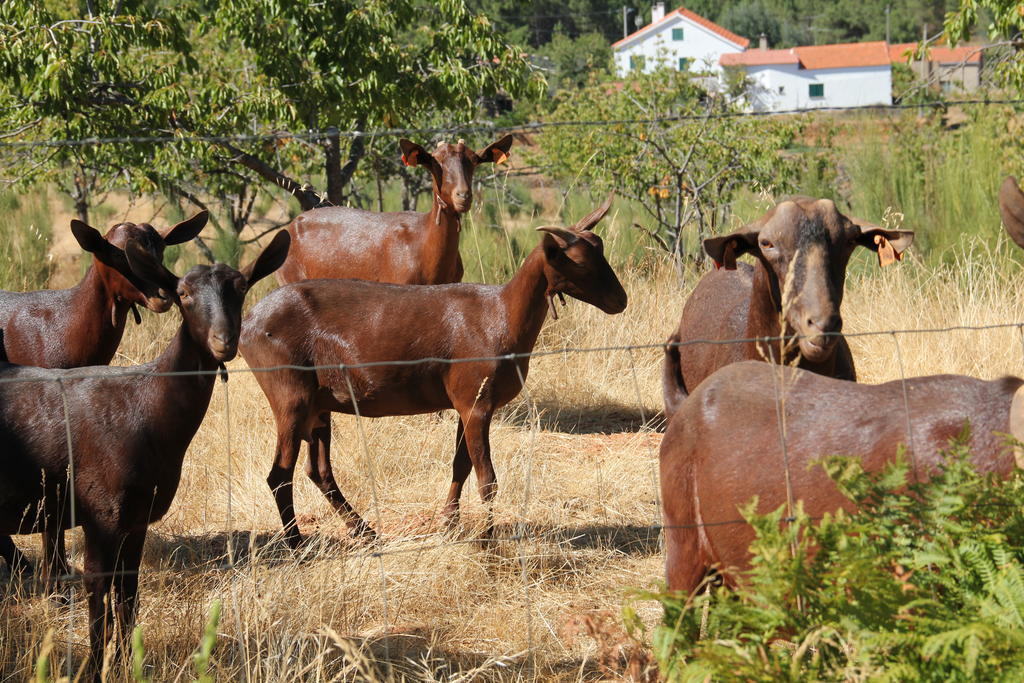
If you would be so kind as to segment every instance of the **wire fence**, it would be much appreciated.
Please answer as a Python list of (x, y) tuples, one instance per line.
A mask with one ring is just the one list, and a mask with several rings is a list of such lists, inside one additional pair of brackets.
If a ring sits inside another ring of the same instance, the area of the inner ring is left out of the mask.
[[(527, 616), (525, 634), (526, 652), (534, 653), (544, 625), (538, 623), (535, 593), (539, 587), (529, 568), (541, 554), (573, 550), (574, 537), (564, 529), (548, 529), (531, 517), (531, 506), (545, 482), (534, 474), (541, 410), (520, 369), (518, 362), (599, 354), (622, 355), (641, 418), (634, 431), (656, 433), (664, 419), (660, 413), (646, 414), (643, 388), (634, 355), (670, 348), (753, 344), (774, 347), (795, 342), (800, 336), (771, 336), (724, 339), (697, 339), (666, 344), (662, 342), (584, 347), (570, 346), (488, 356), (393, 359), (318, 365), (275, 365), (267, 367), (160, 372), (145, 366), (60, 371), (34, 370), (18, 376), (0, 369), (0, 385), (27, 385), (17, 390), (34, 395), (40, 383), (58, 385), (60, 397), (60, 440), (67, 453), (67, 480), (77, 482), (76, 451), (89, 432), (74, 418), (77, 384), (97, 379), (127, 383), (153, 378), (224, 378), (223, 401), (226, 510), (224, 519), (203, 526), (223, 529), (224, 548), (187, 565), (154, 569), (66, 572), (54, 578), (69, 589), (65, 641), (69, 679), (82, 647), (80, 635), (86, 622), (83, 594), (76, 586), (90, 579), (138, 575), (150, 581), (177, 581), (220, 573), (236, 573), (248, 568), (301, 561), (308, 551), (303, 549), (280, 560), (284, 531), (244, 527), (239, 523), (234, 440), (241, 434), (234, 422), (239, 412), (229, 377), (292, 371), (306, 373), (336, 372), (345, 378), (347, 394), (357, 396), (350, 380), (353, 372), (389, 367), (456, 366), (467, 364), (514, 365), (527, 416), (528, 432), (518, 511), (506, 529), (481, 538), (472, 532), (467, 539), (445, 532), (388, 534), (384, 523), (397, 515), (386, 511), (386, 484), (375, 468), (376, 459), (363, 425), (369, 418), (360, 412), (358, 399), (352, 403), (360, 455), (351, 447), (346, 456), (362, 466), (361, 476), (370, 492), (370, 508), (362, 517), (374, 520), (382, 539), (311, 559), (318, 564), (372, 563), (387, 625), (395, 625), (408, 587), (385, 560), (401, 556), (421, 557), (435, 551), (481, 547), (480, 554), (512, 552), (519, 569), (522, 609)], [(956, 106), (1023, 105), (1024, 99), (980, 99), (926, 104), (820, 108), (777, 112), (747, 112), (613, 120), (538, 122), (506, 127), (476, 124), (438, 128), (338, 131), (271, 132), (253, 135), (120, 137), (71, 140), (0, 140), (0, 148), (22, 149), (115, 144), (173, 144), (181, 142), (233, 142), (445, 134), (475, 131), (525, 133), (560, 127), (587, 127), (683, 123), (711, 118), (758, 117), (826, 112), (888, 111)], [(903, 421), (915, 478), (919, 477), (919, 454), (913, 442), (914, 417), (911, 413), (900, 338), (908, 336), (1016, 330), (1024, 345), (1024, 322), (843, 332), (844, 338), (887, 337), (893, 340), (903, 392), (903, 415), (878, 418)], [(697, 520), (683, 524), (665, 524), (662, 520), (657, 452), (650, 444), (647, 455), (649, 487), (653, 500), (650, 523), (627, 523), (618, 527), (647, 540), (648, 547), (660, 543), (664, 531), (739, 526), (748, 523), (739, 513), (727, 519)], [(791, 522), (802, 492), (793, 488), (785, 422), (785, 385), (777, 383), (774, 403), (779, 431), (779, 469), (785, 477), (787, 511), (782, 521)], [(169, 544), (188, 541), (188, 537), (168, 533), (158, 528), (148, 531), (148, 539)], [(75, 485), (69, 485), (71, 528), (81, 523)], [(233, 583), (229, 597), (237, 619), (244, 602)], [(239, 537), (249, 531), (248, 551)], [(500, 498), (496, 506), (511, 507)], [(26, 679), (28, 671), (15, 674)]]
[(479, 122), (470, 122), (452, 126), (411, 128), (393, 128), (378, 130), (342, 130), (334, 127), (317, 130), (295, 131), (268, 131), (264, 133), (248, 134), (213, 135), (195, 134), (184, 131), (177, 135), (93, 137), (73, 139), (19, 140), (0, 140), (0, 149), (21, 149), (75, 147), (128, 144), (161, 145), (165, 144), (202, 143), (225, 144), (251, 142), (263, 143), (292, 140), (319, 141), (335, 138), (381, 138), (415, 136), (446, 135), (479, 132), (511, 134), (537, 132), (558, 128), (582, 128), (679, 123), (699, 123), (711, 120), (743, 118), (763, 118), (824, 113), (901, 111), (1001, 105), (1024, 106), (1024, 98), (986, 98), (950, 100), (936, 102), (877, 104), (846, 106), (820, 106), (790, 109), (757, 111), (728, 111), (619, 119), (549, 121), (538, 121), (505, 126)]
[[(223, 526), (225, 545), (223, 553), (186, 566), (102, 572), (72, 572), (56, 577), (57, 582), (70, 587), (66, 641), (68, 650), (67, 663), (71, 668), (86, 613), (74, 586), (87, 579), (140, 574), (148, 580), (182, 581), (191, 576), (209, 576), (280, 563), (281, 531), (270, 531), (264, 539), (257, 539), (257, 529), (235, 528), (232, 505), (232, 440), (237, 431), (232, 429), (231, 375), (293, 371), (319, 373), (326, 370), (341, 371), (347, 379), (353, 371), (395, 366), (405, 368), (428, 365), (490, 364), (496, 368), (517, 361), (602, 353), (626, 355), (641, 414), (641, 431), (656, 432), (663, 416), (643, 413), (642, 389), (634, 360), (634, 352), (648, 352), (674, 347), (735, 344), (792, 345), (800, 336), (773, 336), (730, 339), (701, 339), (672, 343), (652, 343), (591, 347), (569, 347), (470, 358), (438, 357), (311, 366), (280, 365), (271, 367), (179, 372), (155, 372), (146, 367), (67, 370), (31, 370), (31, 377), (0, 376), (0, 384), (23, 383), (53, 383), (59, 385), (63, 412), (56, 418), (68, 447), (68, 478), (75, 482), (74, 453), (88, 434), (73, 420), (76, 383), (98, 379), (132, 382), (155, 377), (223, 377), (224, 418), (227, 426), (223, 448), (227, 465), (227, 512)], [(536, 640), (530, 564), (553, 547), (566, 546), (571, 554), (574, 537), (562, 529), (545, 529), (531, 521), (530, 506), (534, 491), (532, 468), (537, 453), (540, 410), (521, 373), (519, 386), (529, 417), (529, 441), (526, 447), (521, 510), (507, 532), (461, 538), (442, 531), (387, 537), (384, 527), (382, 482), (373, 469), (374, 458), (362, 423), (369, 418), (361, 414), (355, 399), (352, 411), (362, 448), (363, 477), (372, 491), (370, 516), (384, 536), (378, 540), (328, 556), (316, 554), (310, 559), (318, 564), (376, 563), (385, 622), (395, 624), (397, 607), (405, 598), (401, 575), (388, 566), (384, 559), (405, 555), (419, 556), (444, 549), (481, 547), (480, 553), (500, 552), (500, 546), (513, 547), (522, 585), (522, 608), (527, 616), (527, 653), (534, 650)], [(1024, 351), (1024, 321), (990, 324), (878, 330), (841, 333), (846, 338), (887, 336), (894, 341), (900, 375), (892, 381), (902, 383), (905, 399), (907, 383), (900, 348), (900, 337), (916, 335), (946, 335), (957, 332), (1017, 330)], [(657, 545), (666, 530), (709, 528), (747, 524), (741, 515), (726, 519), (702, 519), (683, 524), (661, 523), (657, 457), (652, 444), (648, 457), (657, 518), (647, 525), (625, 524), (629, 532)], [(780, 469), (785, 476), (787, 510), (782, 522), (796, 521), (795, 505), (803, 495), (791, 482), (785, 421), (786, 389), (782, 381), (775, 386), (775, 406), (778, 411)], [(912, 441), (914, 415), (904, 400), (905, 415), (872, 415), (873, 421), (903, 422), (916, 479), (920, 454)], [(149, 538), (178, 541), (188, 538), (152, 530)], [(249, 552), (239, 552), (244, 543), (234, 543), (234, 536), (249, 532)], [(72, 527), (82, 520), (75, 518), (74, 486), (70, 486)], [(300, 563), (306, 550), (300, 548), (294, 556)], [(964, 417), (970, 416), (975, 407), (964, 406)], [(351, 397), (356, 395), (350, 380), (346, 380)], [(231, 598), (237, 608), (242, 607), (237, 594)], [(33, 386), (26, 386), (23, 391), (37, 393)]]

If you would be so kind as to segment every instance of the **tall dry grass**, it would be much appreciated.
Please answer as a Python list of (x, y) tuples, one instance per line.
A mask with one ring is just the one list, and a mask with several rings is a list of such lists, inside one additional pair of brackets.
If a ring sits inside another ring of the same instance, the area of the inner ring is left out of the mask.
[[(217, 385), (210, 410), (186, 458), (178, 495), (168, 515), (151, 529), (144, 557), (139, 618), (146, 644), (146, 674), (154, 680), (189, 680), (191, 659), (213, 600), (225, 603), (212, 665), (218, 680), (587, 680), (608, 676), (608, 648), (624, 635), (583, 627), (617, 614), (628, 588), (649, 586), (661, 577), (657, 461), (660, 434), (660, 350), (646, 349), (544, 355), (533, 360), (525, 391), (495, 419), (491, 440), (500, 484), (495, 510), (500, 540), (487, 550), (473, 540), (472, 527), (485, 516), (474, 490), (466, 487), (462, 534), (445, 535), (437, 516), (449, 480), (455, 429), (453, 414), (363, 420), (339, 415), (333, 419), (334, 470), (351, 503), (383, 532), (384, 540), (372, 549), (349, 544), (343, 527), (317, 489), (297, 472), (296, 508), (309, 543), (297, 556), (287, 552), (278, 534), (280, 523), (266, 482), (275, 430), (266, 401), (240, 358), (230, 364), (231, 380)], [(1011, 245), (1002, 237), (994, 242), (968, 241), (952, 260), (936, 266), (912, 255), (897, 266), (880, 271), (866, 252), (851, 267), (843, 313), (849, 333), (1024, 321)], [(632, 240), (626, 216), (612, 215), (605, 228), (612, 259), (631, 298), (625, 313), (611, 317), (575, 300), (542, 333), (537, 350), (659, 344), (677, 322), (682, 303), (700, 272), (682, 274), (655, 254), (642, 259), (616, 241)], [(861, 381), (879, 382), (916, 374), (954, 372), (986, 377), (1021, 372), (1024, 355), (1018, 330), (851, 337)], [(77, 668), (86, 652), (85, 606), (79, 589), (71, 605), (5, 579), (0, 585), (0, 678), (28, 679), (48, 633), (52, 634), (52, 669), (58, 673)], [(129, 327), (116, 364), (144, 363), (162, 350), (179, 322), (172, 312)], [(515, 244), (535, 244), (535, 216), (499, 216)], [(472, 232), (462, 237), (466, 263), (495, 257), (475, 252)], [(69, 533), (72, 562), (81, 566), (82, 541), (78, 531)], [(561, 205), (557, 196), (535, 210), (553, 220)], [(18, 537), (20, 547), (37, 559), (38, 537)], [(657, 620), (658, 606), (639, 605), (643, 618)], [(481, 232), (493, 250), (504, 246), (493, 234)], [(269, 283), (251, 295), (254, 302), (270, 288)]]

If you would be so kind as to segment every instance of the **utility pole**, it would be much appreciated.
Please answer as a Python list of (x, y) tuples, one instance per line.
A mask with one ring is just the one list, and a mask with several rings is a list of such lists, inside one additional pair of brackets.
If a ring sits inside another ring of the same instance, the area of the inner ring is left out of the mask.
[(891, 41), (890, 40), (890, 19), (891, 3), (887, 3), (885, 10), (885, 16), (886, 24), (885, 28), (886, 44), (889, 45)]
[(628, 18), (630, 14), (635, 13), (636, 9), (625, 6), (623, 6), (622, 9), (623, 14), (622, 18), (622, 22), (623, 38), (627, 37), (629, 33), (628, 26)]

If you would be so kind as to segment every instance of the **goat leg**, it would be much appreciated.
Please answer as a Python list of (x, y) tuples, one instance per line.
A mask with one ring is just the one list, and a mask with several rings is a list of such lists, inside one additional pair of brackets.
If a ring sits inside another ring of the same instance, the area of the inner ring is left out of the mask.
[(20, 575), (30, 572), (32, 568), (29, 562), (13, 542), (12, 536), (2, 535), (0, 538), (0, 557), (6, 561), (11, 575)]

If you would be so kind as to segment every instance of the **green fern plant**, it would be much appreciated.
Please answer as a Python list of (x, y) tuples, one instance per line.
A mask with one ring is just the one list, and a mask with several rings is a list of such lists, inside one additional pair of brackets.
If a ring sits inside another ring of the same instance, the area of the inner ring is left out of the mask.
[[(738, 591), (701, 589), (691, 596), (660, 591), (637, 594), (640, 599), (658, 599), (664, 607), (664, 622), (650, 636), (663, 675), (670, 681), (738, 680), (765, 681), (853, 680), (920, 681), (1022, 680), (1024, 673), (1024, 477), (1018, 470), (1005, 479), (977, 472), (971, 464), (966, 432), (951, 443), (939, 470), (919, 483), (912, 482), (911, 467), (902, 455), (880, 473), (866, 473), (856, 459), (829, 457), (820, 462), (838, 487), (858, 508), (853, 515), (839, 510), (814, 524), (799, 505), (793, 523), (783, 524), (784, 509), (758, 516), (755, 500), (742, 511), (757, 533), (751, 547), (752, 569)], [(641, 628), (635, 619), (626, 623), (635, 630)]]

